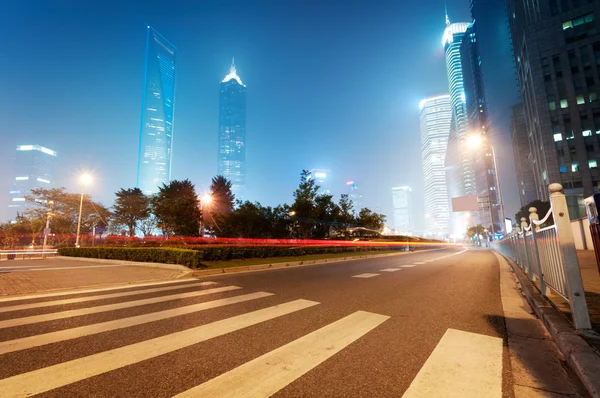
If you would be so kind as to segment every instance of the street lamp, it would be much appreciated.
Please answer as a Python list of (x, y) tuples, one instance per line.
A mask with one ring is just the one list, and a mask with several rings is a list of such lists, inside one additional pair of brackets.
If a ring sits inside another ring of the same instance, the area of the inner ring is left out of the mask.
[(204, 216), (203, 211), (203, 206), (207, 205), (211, 205), (209, 204), (212, 203), (213, 198), (212, 198), (211, 194), (207, 193), (200, 198), (200, 210), (201, 214), (200, 227), (200, 236), (203, 237), (204, 235), (204, 224), (203, 220)]
[(47, 216), (46, 225), (44, 231), (44, 237), (42, 251), (44, 255), (47, 243), (47, 237), (49, 233), (50, 221), (52, 214), (52, 208), (54, 204), (53, 200), (48, 202), (49, 207), (47, 212)]
[(84, 194), (84, 190), (85, 186), (91, 184), (93, 178), (91, 174), (87, 173), (84, 173), (80, 176), (79, 181), (81, 185), (81, 190), (80, 201), (78, 221), (76, 239), (75, 247), (80, 247), (79, 241), (80, 237), (80, 231), (82, 215), (82, 211)]
[[(479, 148), (485, 143), (490, 147), (492, 154), (492, 160), (494, 165), (494, 169), (497, 189), (498, 189), (498, 198), (501, 212), (502, 216), (501, 228), (504, 229), (504, 225), (505, 216), (500, 185), (498, 169), (496, 154), (494, 146), (483, 135), (479, 134), (471, 134), (467, 139), (467, 143), (469, 147), (474, 149)], [(492, 204), (490, 199), (490, 209)], [(505, 231), (506, 234), (510, 231)], [(493, 218), (492, 220), (492, 227), (493, 225)]]

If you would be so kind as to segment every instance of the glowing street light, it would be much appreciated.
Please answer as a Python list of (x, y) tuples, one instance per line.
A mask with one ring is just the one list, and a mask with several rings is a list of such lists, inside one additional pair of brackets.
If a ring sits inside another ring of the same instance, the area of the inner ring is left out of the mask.
[[(501, 212), (502, 216), (501, 228), (504, 228), (504, 224), (505, 216), (500, 185), (499, 177), (496, 154), (494, 146), (481, 134), (472, 134), (466, 138), (466, 142), (469, 148), (474, 149), (480, 149), (485, 143), (491, 150), (492, 155), (492, 159), (494, 166), (494, 170), (495, 174), (496, 184), (498, 191), (498, 198)], [(492, 205), (490, 199), (490, 210)], [(505, 231), (506, 234), (510, 231)], [(493, 219), (492, 221), (492, 228), (493, 226)]]
[(203, 221), (204, 217), (203, 210), (203, 206), (206, 206), (211, 204), (213, 200), (212, 195), (209, 193), (205, 193), (200, 199), (200, 210), (201, 214), (200, 225), (200, 236), (203, 237), (204, 235), (204, 223)]
[(80, 247), (79, 241), (80, 237), (80, 231), (82, 215), (82, 210), (84, 194), (84, 189), (86, 185), (91, 185), (93, 180), (93, 176), (89, 173), (84, 173), (80, 175), (79, 180), (81, 187), (80, 203), (78, 221), (76, 239), (75, 247)]

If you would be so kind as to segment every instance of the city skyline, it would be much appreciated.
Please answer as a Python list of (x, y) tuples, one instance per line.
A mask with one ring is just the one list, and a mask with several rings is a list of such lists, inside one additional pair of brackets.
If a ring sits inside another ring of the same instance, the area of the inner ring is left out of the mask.
[[(247, 179), (253, 183), (247, 198), (269, 204), (289, 202), (299, 173), (305, 164), (318, 164), (327, 169), (335, 169), (340, 180), (356, 179), (362, 181), (361, 189), (369, 193), (364, 205), (371, 208), (380, 208), (391, 220), (392, 208), (391, 197), (381, 194), (401, 182), (415, 186), (415, 197), (422, 197), (422, 181), (412, 173), (399, 171), (400, 175), (377, 172), (376, 168), (389, 169), (397, 165), (397, 155), (418, 164), (418, 121), (404, 124), (418, 112), (413, 105), (425, 93), (439, 92), (444, 86), (443, 58), (436, 47), (436, 35), (442, 34), (435, 24), (414, 25), (422, 38), (413, 44), (428, 52), (417, 63), (428, 67), (412, 68), (411, 73), (399, 74), (393, 64), (376, 62), (365, 63), (366, 68), (355, 66), (332, 53), (309, 65), (292, 58), (264, 58), (267, 54), (265, 48), (250, 57), (248, 45), (220, 39), (237, 37), (240, 33), (223, 29), (215, 22), (209, 27), (219, 33), (212, 39), (197, 42), (210, 51), (199, 51), (190, 47), (188, 35), (192, 33), (184, 24), (171, 25), (172, 16), (167, 15), (160, 21), (150, 20), (169, 40), (178, 44), (177, 115), (172, 175), (174, 179), (190, 178), (200, 190), (206, 190), (214, 171), (215, 142), (210, 132), (218, 119), (215, 115), (219, 76), (233, 54), (244, 66), (244, 76), (253, 82), (252, 109), (248, 121), (254, 141), (247, 148), (247, 155), (256, 161), (248, 171)], [(76, 170), (91, 169), (98, 177), (90, 192), (95, 198), (108, 204), (112, 202), (114, 192), (121, 187), (132, 187), (131, 159), (122, 155), (120, 148), (131, 148), (133, 139), (130, 128), (126, 135), (121, 128), (110, 129), (119, 132), (120, 147), (109, 146), (110, 139), (97, 141), (92, 148), (82, 139), (69, 139), (68, 146), (62, 137), (74, 137), (70, 129), (58, 136), (57, 148), (67, 155), (61, 161), (57, 185), (76, 186), (74, 175)], [(96, 90), (104, 97), (117, 98), (126, 105), (122, 111), (112, 112), (105, 123), (120, 120), (120, 126), (131, 126), (132, 112), (126, 110), (139, 105), (139, 85), (126, 82)], [(113, 54), (126, 50), (130, 55), (132, 63), (110, 64), (110, 73), (120, 72), (141, 79), (139, 66), (144, 50), (129, 51), (140, 27), (127, 23), (125, 40), (111, 47)], [(374, 50), (368, 45), (377, 36), (368, 36), (355, 51), (374, 51), (375, 57), (401, 57), (393, 52), (403, 35), (399, 27), (394, 40)], [(393, 7), (396, 17), (357, 6), (348, 8), (351, 15), (360, 15), (369, 10), (368, 26), (379, 21), (397, 19), (402, 7)], [(327, 86), (337, 92), (347, 91), (335, 105), (321, 106), (320, 101)], [(316, 36), (310, 38), (316, 46), (310, 51), (321, 51), (327, 43), (349, 33), (344, 30), (337, 34), (326, 34), (327, 42)], [(112, 35), (124, 30), (123, 22), (130, 17), (126, 11), (118, 16), (120, 23), (104, 33)], [(468, 4), (457, 2), (449, 7), (452, 15), (467, 15)], [(423, 200), (415, 200), (416, 224), (424, 223)], [(390, 79), (370, 78), (373, 67), (377, 67), (378, 75), (401, 78), (400, 84), (389, 84)], [(425, 84), (411, 85), (415, 73), (428, 73), (431, 78)], [(52, 134), (63, 117), (60, 112), (52, 116), (49, 127)], [(101, 127), (90, 125), (85, 128), (90, 136), (98, 135)], [(340, 131), (345, 131), (344, 151), (337, 149)], [(426, 18), (432, 13), (415, 6), (413, 11)], [(301, 71), (307, 66), (313, 70), (308, 83)], [(291, 87), (284, 90), (272, 83), (283, 79)], [(340, 63), (352, 66), (343, 68), (345, 79), (338, 79)], [(443, 9), (438, 5), (431, 9), (443, 18)], [(363, 133), (373, 129), (380, 131), (379, 137)], [(212, 73), (195, 73), (200, 69), (208, 66)], [(192, 9), (188, 20), (200, 17)], [(29, 123), (16, 126), (18, 131), (24, 131)], [(273, 43), (273, 50), (289, 41)], [(277, 111), (273, 100), (285, 107)], [(299, 15), (290, 21), (297, 23), (302, 20)], [(378, 96), (366, 98), (366, 94), (376, 92)], [(293, 157), (283, 150), (293, 148)], [(342, 98), (354, 98), (357, 102), (347, 102)], [(78, 52), (85, 48), (76, 41)], [(190, 68), (194, 70), (194, 79), (190, 80)], [(192, 92), (199, 99), (190, 102)], [(387, 132), (399, 132), (396, 139)], [(259, 71), (257, 61), (266, 67)], [(220, 15), (217, 7), (211, 15)], [(387, 145), (380, 145), (381, 140), (388, 140)], [(347, 86), (349, 79), (357, 84)]]

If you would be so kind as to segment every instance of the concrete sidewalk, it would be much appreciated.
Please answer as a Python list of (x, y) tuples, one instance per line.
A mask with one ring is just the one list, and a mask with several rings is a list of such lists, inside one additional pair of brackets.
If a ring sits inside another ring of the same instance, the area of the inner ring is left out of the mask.
[[(135, 283), (175, 279), (183, 276), (187, 273), (177, 269), (165, 269), (153, 267), (123, 265), (119, 266), (96, 268), (94, 264), (87, 261), (65, 260), (58, 258), (51, 259), (21, 260), (17, 263), (9, 262), (3, 262), (0, 268), (0, 296), (7, 295), (14, 295), (55, 290), (81, 288), (96, 286)], [(66, 268), (47, 271), (43, 271), (44, 268)], [(27, 268), (28, 272), (20, 272)]]

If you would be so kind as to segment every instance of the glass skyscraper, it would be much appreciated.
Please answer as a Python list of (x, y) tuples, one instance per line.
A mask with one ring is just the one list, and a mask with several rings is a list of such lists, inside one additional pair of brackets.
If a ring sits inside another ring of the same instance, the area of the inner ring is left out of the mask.
[(400, 187), (396, 187), (392, 188), (394, 217), (394, 226), (396, 233), (404, 235), (409, 235), (412, 233), (411, 210), (411, 188), (407, 186)]
[(145, 62), (145, 73), (143, 93), (137, 177), (137, 186), (146, 194), (153, 194), (157, 192), (160, 185), (169, 182), (171, 177), (173, 126), (175, 86), (175, 65), (176, 47), (150, 26), (147, 26)]
[[(447, 25), (443, 35), (443, 45), (445, 52), (452, 117), (445, 161), (447, 182), (449, 199), (477, 194), (474, 170), (472, 166), (472, 156), (465, 143), (468, 133), (468, 117), (466, 106), (463, 71), (461, 61), (461, 45), (470, 23), (451, 23), (447, 17)], [(465, 233), (467, 226), (467, 215), (463, 213), (452, 213), (451, 219), (452, 233), (461, 236)]]
[(219, 112), (218, 153), (218, 173), (232, 182), (232, 191), (238, 199), (243, 200), (245, 184), (246, 124), (246, 87), (237, 74), (235, 65), (232, 61), (230, 72), (223, 80), (220, 85)]
[(16, 215), (17, 212), (22, 213), (28, 208), (25, 196), (30, 194), (31, 190), (37, 188), (53, 188), (54, 178), (54, 169), (57, 156), (57, 152), (39, 145), (17, 145), (16, 150), (12, 186), (10, 192), (10, 200), (9, 207), (11, 211), (11, 217)]
[(450, 217), (449, 202), (445, 168), (445, 159), (452, 116), (450, 98), (449, 94), (423, 99), (420, 104), (421, 152), (421, 159), (424, 179), (425, 197), (426, 229), (430, 233), (448, 234), (450, 229)]

